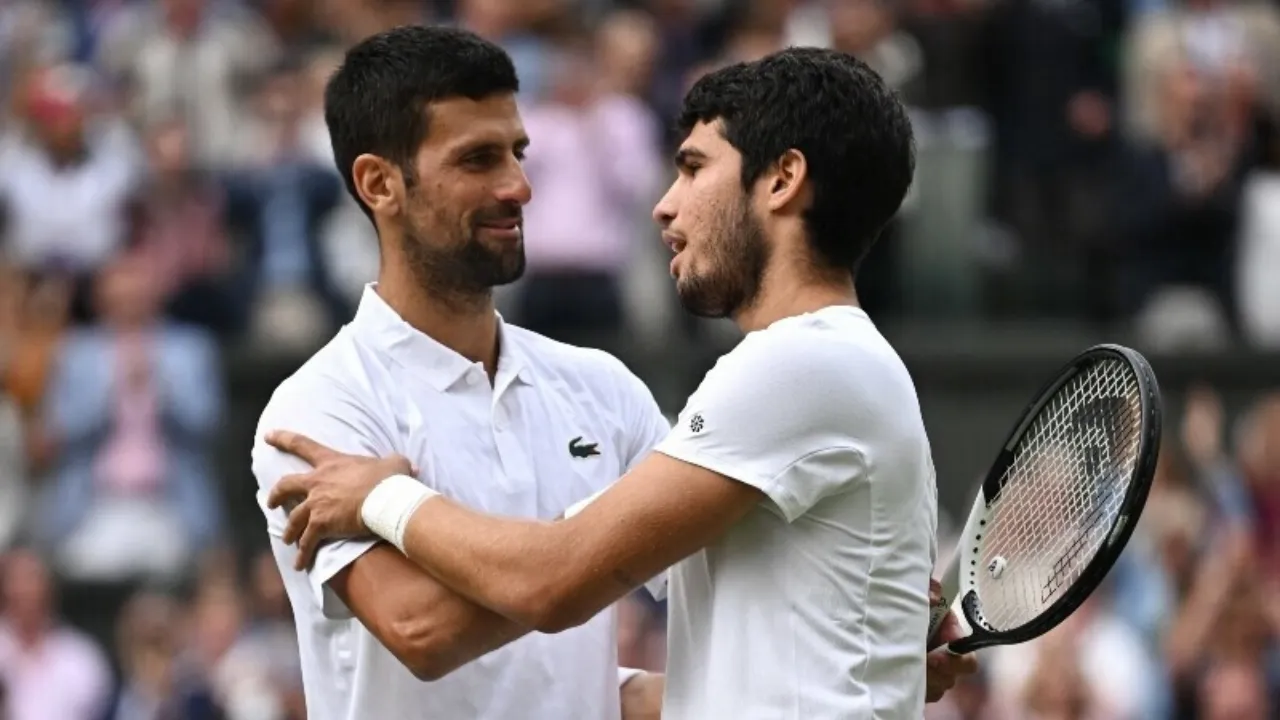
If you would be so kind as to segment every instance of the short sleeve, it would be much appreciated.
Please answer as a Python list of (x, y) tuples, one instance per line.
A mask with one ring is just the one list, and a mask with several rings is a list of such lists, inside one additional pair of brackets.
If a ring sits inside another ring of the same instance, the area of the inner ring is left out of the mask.
[(835, 356), (832, 350), (786, 334), (769, 331), (749, 335), (731, 352), (718, 361), (689, 400), (672, 430), (656, 448), (659, 452), (760, 489), (788, 522), (793, 522), (826, 497), (845, 491), (866, 475), (865, 456), (855, 435), (866, 409), (858, 407), (857, 382), (849, 376), (855, 371), (848, 359)]
[[(263, 440), (265, 433), (274, 430), (287, 430), (303, 434), (320, 443), (343, 453), (381, 457), (394, 452), (389, 438), (366, 408), (338, 385), (316, 387), (317, 383), (296, 383), (296, 376), (278, 389), (261, 416), (252, 452), (252, 469), (258, 483), (257, 501), (265, 516), (282, 573), (294, 572), (293, 563), (296, 548), (280, 542), (288, 518), (285, 509), (267, 509), (266, 500), (272, 487), (284, 476), (310, 471), (311, 467), (305, 461), (278, 451)], [(377, 544), (377, 538), (332, 540), (321, 545), (312, 568), (307, 573), (314, 600), (329, 619), (348, 619), (353, 616), (327, 584), (339, 572)]]

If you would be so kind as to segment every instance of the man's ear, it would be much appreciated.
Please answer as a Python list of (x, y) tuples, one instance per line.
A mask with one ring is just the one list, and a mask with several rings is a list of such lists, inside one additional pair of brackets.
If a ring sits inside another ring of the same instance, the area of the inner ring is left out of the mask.
[(399, 210), (406, 188), (402, 171), (384, 158), (367, 153), (356, 157), (351, 169), (354, 188), (362, 201), (375, 213), (393, 214)]
[(770, 211), (779, 211), (796, 201), (802, 193), (807, 177), (807, 161), (803, 153), (795, 149), (788, 149), (777, 161), (769, 172), (767, 206)]

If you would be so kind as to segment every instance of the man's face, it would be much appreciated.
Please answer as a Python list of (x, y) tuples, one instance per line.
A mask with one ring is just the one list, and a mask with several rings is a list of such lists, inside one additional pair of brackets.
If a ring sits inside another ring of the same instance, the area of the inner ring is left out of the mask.
[(670, 267), (681, 302), (690, 313), (705, 317), (726, 317), (734, 315), (752, 303), (757, 297), (770, 255), (762, 225), (753, 208), (750, 194), (744, 191), (741, 184), (741, 154), (721, 135), (718, 123), (696, 125), (676, 154), (678, 177), (654, 209), (653, 216), (663, 230), (663, 240), (675, 254)]
[(442, 101), (431, 105), (428, 136), (414, 159), (413, 177), (406, 178), (406, 195), (394, 220), (402, 230), (404, 255), (419, 282), (436, 294), (474, 295), (514, 281), (522, 275), (525, 265), (521, 208), (531, 200), (531, 188), (520, 163), (528, 140), (512, 94), (503, 94), (477, 101), (461, 98)]
[(11, 622), (22, 624), (38, 623), (46, 618), (51, 608), (51, 589), (48, 573), (42, 562), (32, 554), (19, 552), (8, 558), (3, 568), (4, 573), (3, 594), (4, 610)]
[(114, 326), (124, 328), (136, 328), (150, 324), (157, 316), (159, 299), (152, 276), (150, 265), (141, 259), (132, 258), (121, 260), (102, 270), (97, 279), (97, 307), (104, 321)]

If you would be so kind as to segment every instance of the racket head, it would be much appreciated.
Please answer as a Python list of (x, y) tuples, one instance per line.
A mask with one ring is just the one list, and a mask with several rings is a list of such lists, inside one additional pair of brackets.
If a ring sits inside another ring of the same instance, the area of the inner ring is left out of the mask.
[[(1115, 344), (1096, 345), (1076, 356), (1041, 388), (1014, 427), (986, 477), (942, 583), (948, 606), (955, 597), (972, 634), (948, 644), (951, 651), (962, 654), (991, 646), (1025, 643), (1050, 631), (1077, 610), (1100, 585), (1127, 544), (1143, 510), (1154, 476), (1161, 440), (1163, 407), (1157, 380), (1147, 360), (1135, 350)], [(1099, 521), (1071, 533), (1061, 532), (1054, 539), (1072, 538), (1065, 555), (1034, 567), (1027, 562), (1033, 543), (1039, 525), (1096, 516)], [(1047, 433), (1072, 446), (1057, 452), (1074, 451), (1076, 463), (1047, 481), (1055, 456), (1046, 451), (1035, 457)], [(1050, 499), (1089, 491), (1093, 485), (1094, 496), (1081, 498), (1081, 507), (1054, 506)], [(1028, 582), (1019, 587), (1020, 573), (1047, 577), (1036, 600)], [(998, 583), (1011, 571), (1013, 584), (1002, 590)], [(1032, 519), (1029, 505), (1039, 502), (1040, 506)], [(1028, 466), (1037, 459), (1050, 465)], [(1102, 461), (1091, 451), (1108, 455)], [(1101, 500), (1096, 493), (1112, 494)]]

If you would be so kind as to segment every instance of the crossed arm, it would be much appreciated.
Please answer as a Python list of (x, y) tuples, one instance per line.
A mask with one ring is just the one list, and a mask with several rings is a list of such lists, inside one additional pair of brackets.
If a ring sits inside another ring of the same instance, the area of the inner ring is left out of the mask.
[[(408, 517), (403, 536), (403, 553), (447, 587), (519, 625), (545, 632), (558, 632), (583, 623), (661, 571), (716, 540), (765, 496), (759, 490), (711, 471), (654, 452), (605, 493), (575, 516), (554, 523), (505, 518), (478, 513), (437, 495), (423, 503)], [(317, 466), (312, 474), (285, 477), (273, 489), (267, 501), (274, 508), (298, 499), (283, 537), (287, 543), (298, 539), (300, 560), (304, 565), (322, 536), (366, 534), (358, 509), (373, 487), (393, 473), (386, 462), (337, 456), (301, 436), (284, 432), (269, 441)]]
[(440, 679), (463, 665), (532, 631), (530, 627), (520, 625), (462, 597), (424, 573), (413, 562), (389, 545), (380, 543), (335, 575), (327, 584), (358, 620), (420, 680), (431, 681)]
[(477, 603), (542, 632), (558, 632), (583, 623), (649, 579), (717, 539), (764, 497), (757, 489), (703, 469), (654, 452), (612, 488), (574, 517), (552, 523), (528, 521), (483, 515), (438, 496), (422, 504), (411, 517), (405, 535), (405, 553), (435, 577)]

